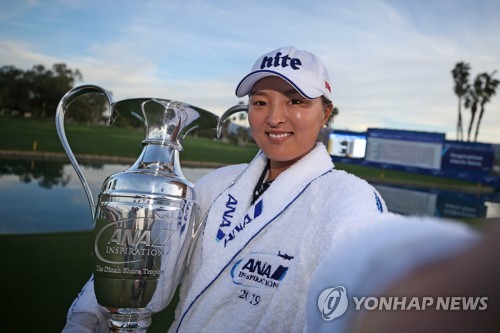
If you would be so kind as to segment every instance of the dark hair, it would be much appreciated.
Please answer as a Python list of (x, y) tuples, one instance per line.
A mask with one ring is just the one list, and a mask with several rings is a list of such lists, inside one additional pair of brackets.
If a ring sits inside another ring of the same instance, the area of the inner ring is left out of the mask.
[(333, 104), (333, 102), (329, 100), (323, 95), (321, 97), (324, 104), (327, 105)]

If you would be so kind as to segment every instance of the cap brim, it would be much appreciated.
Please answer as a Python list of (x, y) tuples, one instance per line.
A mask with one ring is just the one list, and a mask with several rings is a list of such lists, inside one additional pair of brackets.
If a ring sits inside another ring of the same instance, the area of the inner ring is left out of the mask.
[(237, 97), (243, 97), (251, 92), (252, 88), (257, 81), (263, 78), (270, 76), (276, 76), (281, 78), (287, 82), (295, 88), (301, 95), (307, 99), (313, 99), (322, 96), (323, 92), (313, 87), (305, 81), (299, 78), (293, 77), (290, 75), (286, 76), (280, 73), (270, 70), (259, 70), (252, 72), (243, 78), (238, 85), (236, 89), (235, 93)]

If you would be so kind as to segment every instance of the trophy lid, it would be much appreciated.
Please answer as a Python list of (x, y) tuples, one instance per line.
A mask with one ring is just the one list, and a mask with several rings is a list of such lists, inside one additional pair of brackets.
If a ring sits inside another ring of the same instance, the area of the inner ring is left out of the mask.
[[(204, 109), (181, 102), (172, 100), (156, 98), (133, 98), (119, 101), (113, 104), (111, 120), (112, 123), (118, 114), (122, 115), (130, 119), (136, 119), (146, 126), (146, 138), (143, 142), (143, 146), (151, 143), (156, 144), (171, 145), (178, 150), (182, 150), (182, 142), (185, 136), (191, 131), (195, 129), (205, 129), (216, 128), (219, 120), (218, 116)], [(141, 109), (141, 113), (137, 112)]]
[(135, 98), (113, 102), (111, 122), (119, 114), (131, 119), (138, 119), (146, 128), (146, 138), (142, 141), (143, 151), (135, 163), (126, 171), (112, 175), (104, 182), (101, 195), (106, 195), (110, 194), (122, 196), (147, 197), (168, 195), (183, 198), (191, 198), (195, 195), (191, 189), (193, 185), (185, 178), (180, 166), (178, 155), (182, 148), (182, 141), (189, 132), (196, 129), (216, 128), (218, 121), (218, 117), (210, 112), (185, 103), (171, 100), (155, 98)]

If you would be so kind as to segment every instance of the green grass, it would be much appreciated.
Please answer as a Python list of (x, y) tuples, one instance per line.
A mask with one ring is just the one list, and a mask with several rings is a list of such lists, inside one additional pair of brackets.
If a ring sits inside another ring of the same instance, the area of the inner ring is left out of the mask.
[[(145, 135), (144, 130), (138, 129), (129, 129), (112, 127), (65, 124), (65, 131), (72, 150), (76, 154), (85, 154), (127, 157), (137, 157), (141, 151), (141, 143)], [(57, 134), (54, 120), (37, 120), (3, 116), (0, 120), (0, 149), (11, 150), (31, 151), (36, 141), (36, 151), (47, 152), (64, 152)], [(250, 161), (259, 149), (254, 143), (241, 147), (191, 135), (188, 135), (183, 143), (184, 150), (181, 154), (181, 160), (209, 162), (228, 164), (241, 163)]]
[(61, 330), (65, 322), (66, 313), (85, 281), (89, 278), (91, 266), (90, 246), (92, 242), (91, 232), (83, 233), (22, 235), (0, 235), (0, 251), (10, 254), (5, 256), (2, 271), (2, 285), (5, 290), (2, 294), (1, 313), (9, 313), (8, 320), (3, 322), (2, 332), (24, 332), (31, 331), (36, 326), (40, 327), (42, 332), (56, 332)]
[(386, 180), (393, 183), (408, 184), (412, 184), (416, 185), (421, 184), (429, 184), (433, 186), (440, 185), (466, 187), (476, 187), (480, 185), (470, 182), (446, 178), (425, 175), (392, 170), (384, 170), (379, 168), (335, 162), (336, 168), (341, 169), (371, 181), (378, 181), (382, 182)]
[[(0, 313), (7, 314), (6, 318), (3, 322), (1, 331), (10, 333), (29, 332), (36, 328), (36, 332), (60, 332), (65, 324), (67, 311), (85, 283), (90, 277), (92, 270), (92, 232), (84, 232), (26, 235), (0, 235), (0, 251), (5, 254), (2, 266), (1, 283), (3, 290), (0, 305)], [(175, 301), (171, 306), (153, 317), (153, 323), (148, 333), (165, 332), (173, 320)]]

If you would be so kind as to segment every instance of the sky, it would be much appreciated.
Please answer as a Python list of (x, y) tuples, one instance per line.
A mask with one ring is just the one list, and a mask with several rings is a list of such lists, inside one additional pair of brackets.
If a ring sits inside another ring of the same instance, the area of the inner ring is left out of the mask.
[[(323, 60), (330, 74), (333, 102), (340, 111), (334, 122), (334, 129), (364, 131), (368, 128), (385, 128), (445, 133), (448, 140), (455, 140), (458, 100), (454, 93), (451, 71), (458, 61), (470, 63), (472, 80), (479, 73), (500, 70), (500, 1), (496, 0), (359, 0), (348, 1), (332, 0), (258, 0), (254, 1), (214, 0), (117, 1), (107, 0), (0, 0), (0, 66), (12, 65), (25, 70), (41, 64), (50, 69), (54, 63), (65, 63), (68, 67), (82, 71), (83, 81), (76, 84), (95, 84), (111, 90), (116, 100), (137, 97), (155, 97), (179, 100), (220, 114), (240, 101), (233, 92), (240, 79), (248, 73), (257, 58), (263, 54), (283, 46), (293, 46), (313, 52)], [(477, 141), (500, 143), (500, 89), (487, 105)], [(470, 119), (470, 110), (464, 110), (464, 128), (466, 132)]]

